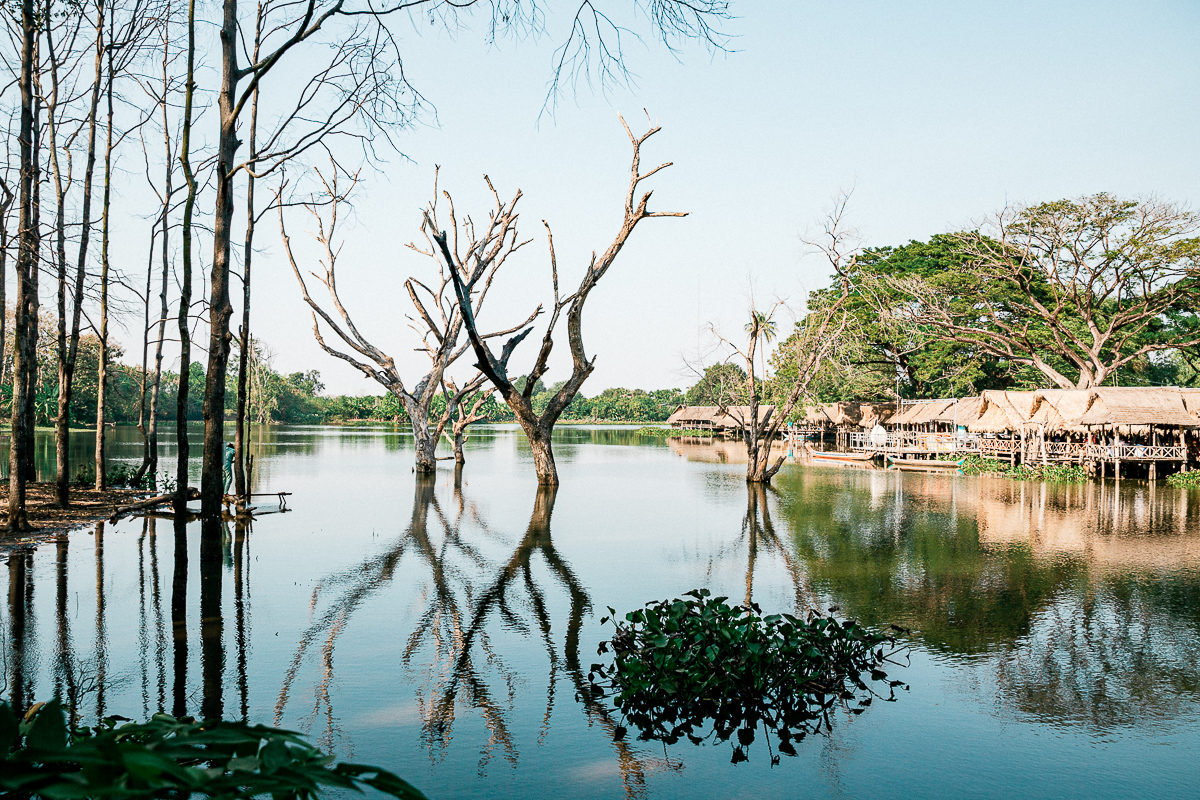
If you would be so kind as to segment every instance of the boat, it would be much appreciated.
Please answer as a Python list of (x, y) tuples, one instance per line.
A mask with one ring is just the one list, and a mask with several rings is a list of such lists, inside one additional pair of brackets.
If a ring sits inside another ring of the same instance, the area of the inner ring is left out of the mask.
[(804, 445), (811, 458), (815, 461), (838, 463), (857, 463), (868, 462), (874, 458), (875, 454), (871, 452), (856, 453), (850, 452), (828, 451), (818, 451), (814, 449), (806, 442)]
[(955, 472), (961, 474), (961, 466), (965, 460), (930, 460), (906, 458), (890, 455), (886, 456), (889, 465), (898, 470), (911, 471), (940, 472)]

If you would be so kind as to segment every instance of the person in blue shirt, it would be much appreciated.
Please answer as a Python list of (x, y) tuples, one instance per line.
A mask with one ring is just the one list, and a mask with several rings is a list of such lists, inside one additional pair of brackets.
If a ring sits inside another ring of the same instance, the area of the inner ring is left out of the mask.
[(227, 443), (225, 452), (223, 473), (224, 477), (223, 492), (228, 495), (233, 479), (233, 466), (235, 455), (234, 445), (231, 443)]

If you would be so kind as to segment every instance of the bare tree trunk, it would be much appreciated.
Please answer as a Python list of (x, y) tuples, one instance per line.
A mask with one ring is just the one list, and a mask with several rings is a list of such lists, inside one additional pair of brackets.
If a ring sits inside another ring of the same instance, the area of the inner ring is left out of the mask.
[(197, 193), (197, 186), (190, 162), (190, 140), (195, 83), (195, 0), (188, 0), (187, 60), (185, 84), (185, 101), (181, 137), (180, 161), (187, 187), (181, 230), (181, 256), (182, 260), (181, 293), (178, 318), (178, 328), (181, 345), (176, 415), (177, 457), (176, 474), (178, 495), (175, 504), (175, 514), (180, 515), (186, 513), (188, 498), (188, 477), (189, 445), (187, 429), (190, 365), (190, 326), (189, 322), (192, 284), (192, 221)]
[[(111, 174), (113, 147), (112, 133), (113, 125), (113, 47), (107, 48), (107, 64), (108, 70), (106, 86), (107, 115), (106, 124), (106, 145), (104, 161), (104, 182), (102, 206), (100, 305), (99, 341), (95, 453), (95, 489), (102, 490), (106, 484), (104, 447), (106, 435), (105, 429), (108, 361), (108, 297), (110, 264), (109, 258), (111, 193)], [(111, 45), (113, 20), (110, 15), (109, 22), (109, 37)]]
[(222, 79), (218, 97), (220, 120), (216, 169), (216, 203), (213, 234), (213, 262), (211, 267), (209, 320), (210, 324), (209, 354), (203, 408), (205, 426), (201, 486), (201, 513), (207, 519), (219, 520), (223, 496), (223, 470), (225, 386), (231, 340), (229, 321), (232, 314), (229, 291), (232, 220), (234, 209), (233, 163), (238, 145), (235, 90), (238, 78), (237, 55), (237, 0), (223, 0), (223, 21), (220, 35), (222, 51)]
[[(235, 487), (239, 508), (244, 507), (249, 501), (249, 496), (252, 489), (247, 483), (245, 464), (246, 452), (246, 418), (248, 398), (248, 382), (250, 330), (252, 255), (256, 220), (254, 171), (249, 170), (247, 180), (247, 215), (243, 259), (244, 263), (242, 324), (240, 332), (235, 425)], [(256, 85), (252, 95), (248, 143), (251, 160), (257, 153), (256, 138), (259, 91)], [(260, 3), (257, 11), (252, 59), (255, 63), (259, 60), (264, 6)]]
[(87, 120), (88, 134), (80, 220), (81, 224), (79, 248), (76, 264), (75, 279), (72, 295), (73, 305), (70, 330), (66, 337), (65, 347), (60, 344), (58, 412), (56, 422), (56, 501), (65, 508), (69, 503), (70, 457), (69, 442), (70, 408), (73, 395), (73, 380), (77, 359), (81, 322), (82, 301), (88, 251), (90, 242), (92, 193), (96, 158), (96, 141), (97, 121), (103, 73), (105, 6), (104, 0), (97, 0), (96, 9), (94, 76)]
[(32, 274), (36, 268), (38, 243), (37, 236), (37, 211), (34, 200), (34, 188), (37, 182), (37, 163), (34, 157), (34, 101), (33, 90), (34, 40), (37, 26), (32, 0), (22, 0), (21, 9), (22, 42), (19, 87), (21, 106), (19, 135), (20, 163), (19, 251), (16, 268), (17, 298), (14, 316), (14, 360), (10, 447), (8, 510), (8, 526), (11, 532), (29, 530), (25, 506), (25, 464), (32, 454), (27, 451), (27, 429), (33, 427), (26, 386), (29, 376), (28, 361), (36, 358), (35, 341), (28, 330), (31, 322), (36, 332), (36, 311), (31, 320), (30, 311), (36, 309), (36, 298), (30, 298)]
[(399, 397), (409, 417), (413, 433), (416, 462), (415, 470), (419, 474), (431, 474), (436, 472), (437, 463), (436, 456), (436, 447), (441, 431), (431, 431), (428, 414), (428, 408), (410, 398)]
[[(139, 481), (148, 472), (154, 482), (158, 471), (158, 436), (157, 425), (161, 387), (163, 352), (166, 320), (169, 314), (168, 285), (170, 274), (169, 227), (170, 204), (174, 193), (173, 178), (174, 174), (167, 99), (169, 88), (169, 17), (163, 20), (163, 47), (162, 68), (163, 92), (160, 108), (162, 115), (164, 146), (164, 180), (162, 208), (160, 212), (161, 244), (161, 269), (160, 306), (154, 355), (154, 376), (151, 386), (148, 412), (147, 449), (146, 457), (138, 476)], [(149, 300), (150, 284), (148, 276), (147, 291), (147, 304)]]

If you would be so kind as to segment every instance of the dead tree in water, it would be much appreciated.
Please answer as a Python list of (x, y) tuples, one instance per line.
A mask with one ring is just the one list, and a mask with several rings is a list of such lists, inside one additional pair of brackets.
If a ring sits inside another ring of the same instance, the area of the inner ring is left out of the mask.
[[(444, 412), (436, 416), (431, 412), (433, 401), (443, 390), (447, 369), (468, 349), (469, 343), (460, 343), (464, 318), (450, 293), (453, 274), (459, 269), (483, 283), (469, 308), (476, 313), (481, 308), (495, 274), (509, 256), (527, 243), (516, 240), (514, 201), (506, 206), (498, 201), (486, 236), (477, 243), (474, 238), (474, 226), (469, 218), (463, 222), (463, 234), (471, 241), (472, 251), (465, 261), (445, 267), (429, 239), (427, 249), (411, 243), (410, 249), (433, 258), (439, 269), (438, 280), (427, 284), (411, 276), (404, 283), (415, 313), (410, 326), (423, 341), (419, 349), (431, 360), (427, 373), (410, 386), (401, 376), (393, 358), (365, 339), (343, 304), (336, 286), (336, 264), (341, 245), (336, 243), (339, 208), (357, 182), (357, 175), (351, 178), (351, 187), (343, 192), (338, 186), (338, 172), (335, 164), (332, 180), (325, 181), (325, 198), (316, 199), (308, 206), (316, 221), (314, 238), (323, 252), (320, 273), (310, 273), (327, 290), (337, 318), (311, 296), (286, 231), (282, 203), (278, 203), (284, 249), (313, 318), (313, 332), (317, 342), (325, 352), (348, 363), (377, 382), (399, 400), (409, 418), (413, 430), (417, 473), (436, 472), (436, 445), (463, 400), (482, 386), (482, 375), (449, 392)], [(321, 332), (321, 320), (352, 352), (341, 351), (328, 344)], [(508, 335), (533, 322), (541, 307), (520, 325), (483, 335), (484, 339)], [(435, 181), (435, 198), (424, 212), (427, 220), (437, 220), (437, 197)], [(321, 205), (329, 208), (327, 221), (318, 210)], [(455, 221), (453, 205), (448, 197), (450, 220)], [(429, 222), (423, 228), (429, 237)]]
[[(539, 485), (554, 486), (559, 483), (551, 442), (552, 428), (594, 369), (595, 359), (587, 358), (582, 335), (582, 312), (589, 294), (612, 264), (640, 220), (655, 217), (684, 217), (687, 212), (651, 212), (647, 208), (652, 192), (648, 191), (638, 197), (639, 183), (672, 164), (668, 161), (643, 173), (640, 169), (640, 149), (643, 143), (662, 128), (654, 126), (640, 136), (635, 136), (622, 117), (621, 121), (633, 147), (630, 181), (626, 196), (623, 224), (612, 242), (599, 257), (594, 252), (577, 290), (564, 298), (560, 296), (553, 240), (549, 225), (543, 221), (547, 231), (554, 298), (553, 307), (537, 358), (521, 390), (509, 378), (508, 363), (517, 345), (533, 330), (529, 327), (507, 341), (497, 357), (477, 330), (476, 315), (470, 301), (480, 277), (490, 274), (485, 256), (494, 246), (486, 237), (481, 241), (470, 241), (465, 257), (459, 252), (457, 230), (452, 243), (446, 232), (439, 230), (434, 219), (427, 216), (426, 227), (431, 231), (454, 280), (455, 292), (469, 338), (478, 359), (477, 366), (492, 383), (512, 410), (529, 441)], [(539, 416), (534, 410), (532, 400), (533, 387), (547, 371), (556, 324), (565, 308), (567, 312), (567, 332), (573, 371)], [(511, 224), (515, 236), (516, 214), (511, 212), (521, 195), (519, 190), (508, 206), (512, 220), (505, 220), (504, 233)], [(471, 258), (476, 261), (474, 268), (467, 268)], [(498, 220), (492, 215), (493, 229)]]
[(759, 411), (769, 377), (756, 371), (757, 349), (774, 335), (776, 314), (784, 305), (777, 301), (767, 312), (753, 307), (746, 327), (748, 344), (741, 346), (717, 334), (717, 338), (733, 351), (732, 356), (744, 364), (746, 377), (745, 394), (749, 407), (744, 419), (739, 419), (748, 457), (746, 480), (752, 484), (768, 484), (782, 466), (785, 456), (779, 455), (772, 464), (771, 453), (775, 438), (800, 401), (807, 396), (810, 384), (843, 334), (849, 319), (843, 309), (849, 293), (849, 280), (844, 276), (851, 272), (856, 252), (853, 246), (854, 232), (846, 230), (843, 219), (850, 195), (842, 194), (825, 220), (821, 238), (807, 243), (822, 253), (829, 262), (841, 284), (841, 292), (814, 308), (796, 325), (796, 331), (780, 347), (779, 356), (795, 370), (791, 385), (776, 387), (778, 401), (770, 414)]
[(471, 424), (487, 419), (487, 414), (481, 410), (483, 406), (492, 395), (493, 389), (479, 391), (484, 380), (482, 373), (478, 373), (474, 379), (459, 389), (451, 379), (443, 380), (443, 395), (446, 405), (446, 414), (450, 420), (450, 435), (453, 447), (455, 464), (459, 466), (465, 464), (464, 444), (468, 428)]

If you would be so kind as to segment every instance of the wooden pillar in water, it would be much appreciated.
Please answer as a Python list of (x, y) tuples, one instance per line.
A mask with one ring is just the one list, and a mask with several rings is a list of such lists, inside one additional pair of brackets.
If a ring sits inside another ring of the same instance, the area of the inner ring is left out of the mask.
[(1121, 440), (1119, 431), (1116, 431), (1114, 438), (1115, 444), (1114, 457), (1114, 476), (1117, 481), (1119, 481), (1121, 477), (1121, 469), (1120, 454)]
[[(1157, 460), (1152, 458), (1149, 467), (1149, 480), (1153, 483), (1157, 478)], [(1153, 425), (1151, 428), (1151, 446), (1154, 447), (1158, 445), (1158, 437), (1157, 430)]]

